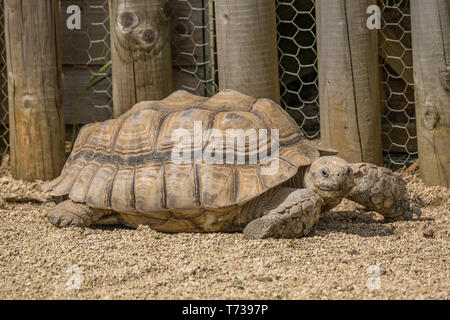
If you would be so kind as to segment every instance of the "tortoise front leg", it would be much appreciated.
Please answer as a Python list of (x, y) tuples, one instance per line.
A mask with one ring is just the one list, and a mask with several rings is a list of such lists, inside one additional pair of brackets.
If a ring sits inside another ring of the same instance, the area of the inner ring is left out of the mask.
[(76, 203), (70, 200), (67, 200), (62, 202), (55, 206), (52, 210), (48, 212), (47, 217), (50, 223), (58, 227), (79, 226), (88, 226), (99, 220), (103, 216), (109, 212), (107, 210), (95, 209), (91, 208), (84, 204)]
[(351, 164), (356, 184), (347, 198), (357, 203), (362, 205), (370, 210), (375, 211), (381, 214), (386, 218), (390, 218), (403, 217), (411, 220), (413, 213), (420, 217), (421, 211), (418, 206), (423, 204), (419, 197), (415, 194), (409, 192), (406, 187), (406, 182), (398, 175), (394, 174), (391, 170), (368, 163)]
[[(259, 239), (271, 237), (280, 238), (294, 238), (307, 235), (319, 219), (323, 202), (321, 198), (315, 193), (307, 189), (293, 189), (283, 187), (275, 195), (266, 199), (272, 207), (275, 202), (280, 203), (275, 208), (265, 212), (263, 216), (254, 220), (247, 224), (243, 231), (246, 237), (252, 239)], [(276, 196), (281, 194), (281, 198)]]

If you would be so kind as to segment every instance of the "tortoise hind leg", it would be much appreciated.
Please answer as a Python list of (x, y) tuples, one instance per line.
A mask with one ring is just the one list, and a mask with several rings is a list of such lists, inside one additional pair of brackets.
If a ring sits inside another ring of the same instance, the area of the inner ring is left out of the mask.
[(88, 226), (96, 222), (103, 216), (110, 212), (106, 210), (94, 209), (84, 204), (74, 202), (70, 200), (67, 200), (60, 203), (53, 208), (47, 215), (48, 220), (54, 225), (58, 227), (79, 226)]
[(271, 237), (278, 238), (294, 238), (307, 235), (319, 219), (323, 200), (315, 193), (307, 189), (292, 189), (283, 187), (280, 192), (275, 194), (283, 194), (284, 196), (280, 198), (274, 197), (268, 197), (268, 203), (278, 201), (278, 206), (268, 211), (261, 217), (254, 220), (247, 224), (243, 231), (247, 238), (255, 239), (259, 239)]

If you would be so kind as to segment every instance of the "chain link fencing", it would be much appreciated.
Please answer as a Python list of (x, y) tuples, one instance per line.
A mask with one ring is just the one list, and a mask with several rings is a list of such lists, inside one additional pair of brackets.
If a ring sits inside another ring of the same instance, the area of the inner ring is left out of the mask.
[[(64, 106), (64, 112), (66, 123), (66, 140), (72, 141), (77, 130), (83, 124), (112, 118), (112, 85), (110, 68), (100, 71), (108, 62), (111, 58), (109, 27), (109, 13), (107, 0), (82, 0), (75, 3), (80, 9), (81, 24), (79, 29), (68, 28), (67, 22), (74, 13), (70, 7), (75, 2), (67, 0), (61, 0), (61, 17), (60, 21), (63, 70)], [(98, 79), (93, 87), (88, 84), (94, 76)]]
[(280, 87), (281, 104), (287, 111), (297, 122), (305, 134), (310, 139), (314, 139), (319, 137), (320, 124), (319, 119), (319, 107), (318, 100), (319, 96), (318, 83), (317, 51), (315, 5), (315, 0), (276, 0), (279, 65)]
[(0, 156), (8, 152), (9, 146), (9, 139), (8, 135), (9, 131), (8, 122), (8, 100), (7, 93), (8, 91), (6, 65), (6, 57), (4, 23), (4, 0), (0, 0)]
[(389, 167), (396, 168), (413, 163), (417, 157), (417, 143), (415, 109), (413, 66), (411, 36), (410, 0), (379, 0), (378, 4), (381, 9), (381, 29), (379, 33), (379, 50), (380, 66), (381, 96), (382, 124), (382, 134), (384, 161)]
[[(61, 0), (61, 26), (63, 59), (65, 116), (68, 128), (81, 124), (112, 118), (112, 87), (109, 68), (98, 74), (99, 69), (110, 60), (109, 13), (107, 0), (79, 0), (75, 3), (81, 8), (81, 30), (69, 30), (65, 22), (71, 13), (66, 10), (74, 1)], [(382, 133), (385, 162), (390, 167), (409, 165), (417, 156), (417, 140), (415, 126), (410, 14), (409, 0), (378, 0), (382, 15), (382, 28), (379, 33), (380, 73), (383, 129)], [(320, 135), (320, 129), (315, 0), (276, 0), (278, 48), (281, 104), (296, 121), (309, 139), (317, 139)], [(214, 18), (214, 0), (172, 0), (172, 57), (174, 72), (174, 89), (182, 89), (209, 97), (218, 91), (218, 78)], [(0, 154), (8, 151), (7, 90), (4, 33), (3, 0), (0, 1)], [(92, 87), (87, 88), (90, 79), (96, 75), (103, 80)], [(67, 130), (67, 140), (71, 140), (72, 130)]]
[(172, 61), (174, 69), (174, 88), (188, 91), (192, 93), (207, 96), (213, 96), (218, 90), (217, 54), (216, 47), (214, 12), (214, 0), (176, 0), (171, 2), (173, 16), (172, 19)]

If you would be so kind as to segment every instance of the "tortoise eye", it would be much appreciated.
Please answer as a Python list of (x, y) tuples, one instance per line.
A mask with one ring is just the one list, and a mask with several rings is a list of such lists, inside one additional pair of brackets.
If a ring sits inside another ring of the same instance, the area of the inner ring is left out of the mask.
[(349, 175), (353, 172), (352, 171), (351, 167), (348, 167), (347, 172)]
[(322, 170), (321, 173), (323, 177), (328, 177), (329, 175), (327, 171), (326, 170)]

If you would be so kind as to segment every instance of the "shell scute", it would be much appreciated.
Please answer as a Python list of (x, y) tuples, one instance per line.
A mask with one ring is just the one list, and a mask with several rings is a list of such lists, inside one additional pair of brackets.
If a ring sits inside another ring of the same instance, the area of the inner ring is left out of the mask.
[(163, 179), (164, 167), (159, 163), (150, 163), (137, 166), (135, 173), (135, 183), (134, 187), (135, 197), (135, 206), (137, 212), (157, 212), (165, 210), (164, 199), (164, 183)]
[(219, 165), (199, 164), (198, 169), (199, 185), (201, 186), (200, 197), (200, 201), (204, 206), (206, 208), (218, 208), (225, 207), (234, 202), (234, 191), (235, 187), (234, 182), (234, 171), (234, 166), (225, 164)]
[(86, 204), (94, 208), (103, 209), (111, 209), (111, 194), (112, 188), (117, 170), (117, 168), (114, 164), (110, 163), (106, 163), (98, 169), (91, 183), (86, 195)]

